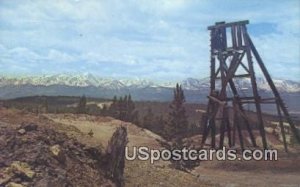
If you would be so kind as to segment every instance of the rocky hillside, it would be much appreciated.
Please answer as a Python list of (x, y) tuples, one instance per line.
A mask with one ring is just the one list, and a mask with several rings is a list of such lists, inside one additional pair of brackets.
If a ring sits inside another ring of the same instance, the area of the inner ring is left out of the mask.
[[(45, 118), (40, 118), (29, 113), (25, 114), (20, 111), (9, 111), (0, 109), (1, 116), (0, 127), (0, 186), (11, 187), (27, 187), (32, 186), (51, 187), (76, 186), (80, 187), (89, 186), (118, 186), (122, 181), (116, 180), (115, 175), (112, 179), (108, 170), (111, 166), (109, 163), (113, 162), (111, 153), (104, 151), (100, 143), (96, 143), (90, 142), (91, 137), (85, 136), (77, 129), (73, 127), (65, 127), (61, 125), (53, 123)], [(28, 122), (28, 117), (32, 122)], [(19, 122), (24, 120), (26, 122)], [(113, 144), (108, 145), (113, 146)]]

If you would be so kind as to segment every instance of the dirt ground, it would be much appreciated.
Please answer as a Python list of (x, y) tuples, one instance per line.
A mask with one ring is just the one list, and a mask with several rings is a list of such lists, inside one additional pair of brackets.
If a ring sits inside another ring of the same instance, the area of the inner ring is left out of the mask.
[[(126, 161), (125, 172), (125, 186), (206, 186), (226, 186), (230, 187), (239, 186), (287, 186), (292, 187), (300, 186), (300, 157), (299, 148), (295, 147), (292, 154), (288, 155), (280, 151), (279, 157), (278, 161), (209, 161), (202, 161), (199, 166), (189, 173), (177, 170), (171, 167), (170, 162), (166, 161), (159, 161), (152, 165), (149, 161)], [(128, 132), (128, 137), (129, 141), (128, 146), (147, 146), (150, 148), (162, 148), (157, 139), (162, 139), (161, 137), (149, 131), (140, 128), (132, 124), (123, 122), (109, 117), (98, 117), (85, 115), (63, 114), (56, 115), (52, 114), (48, 114), (36, 115), (16, 110), (9, 110), (0, 108), (0, 121), (19, 124), (25, 121), (30, 122), (35, 122), (38, 124), (52, 124), (59, 131), (63, 131), (70, 136), (75, 137), (81, 142), (88, 144), (105, 147), (109, 139), (116, 128), (121, 125), (127, 126)], [(91, 137), (87, 134), (92, 131), (94, 135)]]

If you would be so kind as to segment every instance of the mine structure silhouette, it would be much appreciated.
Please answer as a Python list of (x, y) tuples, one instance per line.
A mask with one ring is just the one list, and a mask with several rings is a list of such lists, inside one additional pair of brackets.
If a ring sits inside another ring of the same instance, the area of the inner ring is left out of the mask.
[[(208, 96), (208, 101), (207, 110), (202, 120), (203, 134), (201, 145), (202, 148), (210, 135), (211, 140), (209, 145), (213, 148), (222, 148), (224, 145), (224, 139), (227, 133), (228, 145), (230, 147), (235, 146), (237, 135), (241, 149), (244, 150), (245, 146), (243, 129), (245, 129), (251, 141), (252, 147), (257, 147), (256, 138), (253, 129), (258, 127), (260, 137), (262, 141), (263, 149), (268, 149), (267, 141), (262, 112), (262, 104), (274, 104), (277, 109), (279, 124), (285, 149), (287, 152), (287, 147), (286, 136), (283, 121), (286, 120), (289, 124), (291, 130), (298, 141), (300, 140), (299, 135), (286, 106), (279, 93), (269, 73), (251, 39), (247, 31), (246, 25), (250, 22), (248, 20), (229, 23), (221, 22), (215, 23), (215, 25), (209, 26), (211, 47), (210, 54), (210, 92)], [(261, 71), (271, 90), (273, 96), (269, 98), (263, 98), (260, 94), (258, 90), (254, 65), (258, 66)], [(246, 78), (250, 79), (251, 85), (250, 96), (241, 93), (241, 89), (238, 86), (237, 81)], [(257, 122), (253, 124), (250, 120), (244, 107), (244, 105), (254, 104)], [(216, 134), (219, 133), (219, 140), (216, 142)], [(220, 145), (217, 147), (217, 142)]]

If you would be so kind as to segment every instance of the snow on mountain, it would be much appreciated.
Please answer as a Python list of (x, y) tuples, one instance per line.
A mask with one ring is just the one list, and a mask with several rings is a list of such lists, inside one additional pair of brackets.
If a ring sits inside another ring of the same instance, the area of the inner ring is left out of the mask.
[(148, 87), (155, 87), (156, 85), (155, 83), (149, 80), (141, 79), (138, 78), (134, 79), (122, 79), (118, 81), (121, 82), (124, 86), (129, 87), (141, 88)]
[[(273, 79), (275, 86), (278, 90), (278, 91), (285, 92), (300, 92), (300, 83), (298, 82), (287, 80), (277, 79)], [(270, 91), (271, 90), (269, 85), (267, 81), (265, 79), (261, 77), (257, 77), (256, 80), (257, 85), (260, 90)], [(240, 88), (251, 88), (251, 83), (250, 79), (239, 79), (235, 81)]]
[[(134, 79), (122, 79), (104, 78), (95, 76), (91, 74), (81, 74), (77, 75), (67, 74), (58, 74), (56, 75), (30, 76), (20, 77), (0, 77), (0, 87), (7, 86), (13, 86), (30, 85), (39, 86), (62, 85), (76, 87), (89, 87), (87, 86), (99, 87), (105, 89), (119, 90), (122, 89), (130, 89), (153, 88), (174, 88), (177, 82), (154, 82), (149, 80), (136, 78)], [(185, 90), (206, 90), (210, 88), (209, 82), (209, 78), (199, 79), (192, 78), (188, 78), (180, 82), (180, 83)], [(298, 82), (288, 80), (274, 79), (274, 83), (279, 91), (290, 92), (300, 92), (300, 83)], [(235, 81), (238, 89), (251, 88), (251, 84), (250, 79), (239, 79)], [(267, 82), (264, 78), (258, 77), (256, 81), (259, 89), (268, 91), (270, 90), (269, 86)], [(216, 81), (216, 87), (220, 87), (220, 81)]]
[(183, 80), (181, 84), (184, 89), (191, 90), (199, 90), (203, 88), (208, 88), (210, 87), (209, 83), (210, 83), (208, 78), (200, 79), (190, 78), (186, 78), (188, 79)]

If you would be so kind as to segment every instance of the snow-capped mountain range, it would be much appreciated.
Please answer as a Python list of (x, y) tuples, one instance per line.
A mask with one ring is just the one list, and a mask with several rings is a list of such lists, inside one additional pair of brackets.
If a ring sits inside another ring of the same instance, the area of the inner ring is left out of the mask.
[[(278, 91), (285, 92), (292, 92), (290, 93), (296, 92), (300, 92), (300, 83), (295, 81), (278, 79), (273, 79), (273, 81)], [(182, 84), (185, 89), (201, 90), (205, 87), (209, 87), (210, 85), (209, 79), (199, 79), (189, 78), (187, 79), (182, 81)], [(237, 89), (250, 89), (251, 87), (251, 83), (250, 79), (239, 79), (234, 81), (236, 86), (237, 86)], [(268, 83), (264, 78), (259, 77), (255, 79), (258, 87), (258, 89), (266, 91), (271, 91), (271, 90)], [(216, 87), (221, 87), (221, 82), (216, 81)]]
[[(134, 100), (168, 102), (172, 100), (173, 96), (173, 90), (177, 83), (173, 81), (160, 82), (137, 78), (133, 79), (122, 79), (98, 77), (94, 75), (90, 74), (70, 75), (72, 74), (58, 74), (56, 75), (32, 76), (16, 77), (0, 76), (0, 99), (10, 99), (20, 97), (43, 95), (52, 96), (80, 96), (85, 95), (89, 97), (112, 99), (115, 96), (123, 96), (130, 93)], [(187, 102), (196, 103), (207, 103), (207, 96), (210, 89), (209, 78), (198, 79), (192, 78), (187, 78), (187, 79), (177, 82), (183, 86), (185, 97)], [(298, 114), (300, 110), (300, 83), (293, 81), (277, 79), (273, 79), (274, 83), (290, 110)], [(243, 96), (252, 96), (250, 79), (239, 79), (235, 81), (235, 83), (239, 94)], [(265, 79), (259, 77), (257, 80), (258, 89), (261, 96), (267, 98), (272, 96), (271, 91)], [(220, 87), (220, 81), (216, 81), (216, 87)], [(274, 112), (271, 106), (270, 112)], [(229, 90), (228, 94), (233, 94)]]
[(37, 86), (41, 86), (62, 85), (76, 87), (86, 87), (91, 86), (98, 87), (102, 87), (110, 89), (119, 89), (127, 87), (135, 87), (139, 88), (160, 86), (149, 80), (143, 79), (124, 79), (104, 78), (95, 76), (91, 74), (82, 74), (78, 75), (66, 74), (58, 74), (56, 75), (49, 75), (35, 76), (13, 77), (0, 77), (0, 86), (15, 85), (15, 86), (20, 85), (28, 85), (28, 84)]
[[(150, 80), (137, 78), (135, 79), (126, 79), (104, 78), (89, 74), (72, 75), (70, 74), (58, 74), (56, 75), (30, 76), (18, 77), (10, 77), (4, 76), (0, 77), (0, 88), (12, 86), (18, 86), (18, 87), (26, 85), (37, 86), (52, 86), (56, 85), (72, 87), (92, 87), (115, 90), (126, 89), (132, 89), (155, 88), (174, 88), (177, 82), (155, 82)], [(192, 78), (188, 78), (179, 82), (185, 90), (207, 90), (209, 87), (209, 78), (199, 79)], [(284, 92), (300, 92), (300, 83), (294, 81), (278, 79), (273, 79), (275, 85), (279, 91)], [(240, 79), (235, 82), (238, 89), (247, 89), (251, 88), (250, 79)], [(258, 89), (266, 91), (270, 91), (269, 85), (264, 78), (258, 77), (257, 81)], [(216, 82), (218, 88), (220, 86), (220, 82)]]

